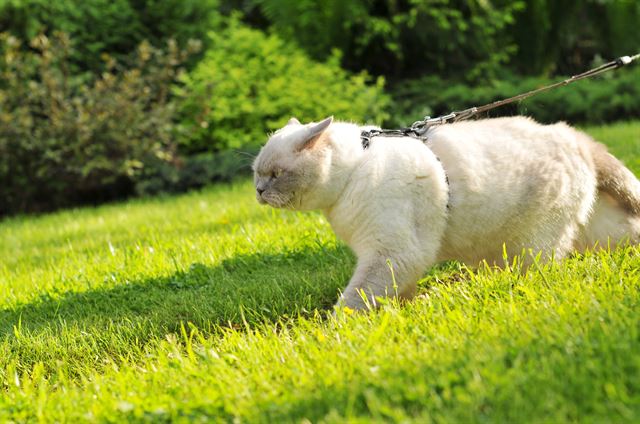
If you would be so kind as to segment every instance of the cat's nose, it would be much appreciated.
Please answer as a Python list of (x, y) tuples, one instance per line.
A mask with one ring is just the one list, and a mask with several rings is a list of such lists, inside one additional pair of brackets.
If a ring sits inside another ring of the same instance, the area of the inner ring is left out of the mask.
[(256, 190), (258, 194), (258, 195), (262, 195), (262, 193), (266, 190), (262, 188), (256, 188)]

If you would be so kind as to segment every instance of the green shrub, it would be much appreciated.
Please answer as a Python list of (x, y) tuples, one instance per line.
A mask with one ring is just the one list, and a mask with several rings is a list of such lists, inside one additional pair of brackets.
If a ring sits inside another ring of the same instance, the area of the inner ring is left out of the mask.
[(12, 212), (42, 210), (89, 200), (94, 201), (123, 196), (132, 193), (135, 178), (148, 160), (168, 162), (173, 161), (174, 107), (169, 98), (171, 85), (175, 80), (188, 53), (180, 51), (175, 43), (169, 43), (166, 53), (143, 42), (138, 48), (136, 66), (120, 71), (114, 59), (107, 59), (106, 71), (97, 77), (75, 76), (69, 73), (69, 59), (73, 52), (69, 39), (60, 33), (51, 38), (42, 35), (31, 41), (31, 51), (23, 50), (15, 37), (4, 34), (0, 38), (0, 178), (0, 215)]
[(511, 68), (517, 72), (531, 75), (569, 73), (575, 73), (585, 68), (595, 57), (602, 56), (614, 57), (636, 53), (640, 48), (640, 33), (637, 28), (640, 17), (640, 2), (631, 0), (524, 0), (526, 7), (515, 15), (515, 24), (510, 27), (511, 34), (518, 47)]
[(251, 162), (259, 150), (255, 149), (241, 152), (228, 150), (215, 153), (207, 152), (181, 157), (173, 163), (167, 163), (166, 161), (156, 160), (147, 164), (135, 182), (135, 190), (138, 195), (154, 195), (162, 193), (177, 193), (196, 188), (200, 188), (215, 182), (229, 182), (240, 177), (245, 177), (251, 174)]
[(19, 0), (0, 0), (0, 32), (9, 32), (26, 44), (39, 33), (49, 35), (55, 31), (65, 32), (74, 40), (75, 48), (72, 54), (72, 63), (81, 70), (101, 70), (102, 65), (101, 54), (106, 53), (120, 60), (136, 51), (138, 45), (146, 40), (155, 46), (164, 46), (170, 37), (183, 46), (190, 39), (204, 39), (207, 32), (211, 30), (217, 19), (217, 0)]
[(507, 61), (516, 50), (508, 31), (514, 23), (514, 14), (523, 7), (523, 1), (447, 0), (409, 0), (405, 1), (387, 0), (252, 0), (244, 3), (255, 6), (281, 36), (300, 45), (316, 59), (322, 60), (331, 56), (333, 49), (338, 48), (344, 53), (343, 65), (352, 70), (367, 70), (377, 75), (386, 75), (395, 79), (435, 72), (462, 75), (472, 78), (491, 76)]
[(181, 147), (185, 152), (217, 151), (248, 146), (257, 146), (264, 142), (266, 133), (282, 126), (293, 115), (304, 121), (317, 120), (333, 114), (339, 119), (379, 122), (386, 118), (389, 99), (383, 92), (383, 79), (376, 79), (373, 85), (368, 85), (370, 79), (366, 74), (350, 75), (339, 67), (339, 57), (336, 53), (325, 63), (314, 62), (298, 48), (273, 35), (268, 35), (233, 22), (227, 28), (211, 35), (211, 46), (198, 66), (183, 79), (184, 88), (177, 92), (184, 100), (182, 109), (184, 132), (190, 135), (182, 140)]
[[(561, 120), (571, 123), (603, 123), (626, 119), (637, 119), (640, 115), (640, 67), (621, 69), (597, 78), (576, 82), (569, 86), (558, 88), (515, 104), (488, 111), (488, 116), (506, 116), (520, 114), (531, 116), (541, 122), (549, 123)], [(392, 89), (395, 102), (393, 117), (386, 123), (390, 126), (405, 126), (426, 115), (437, 116), (503, 99), (556, 82), (563, 77), (557, 77), (552, 79), (542, 78), (520, 77), (511, 75), (493, 83), (480, 86), (473, 86), (447, 81), (434, 76), (403, 82)]]
[(223, 9), (234, 7), (243, 9), (246, 21), (260, 28), (273, 28), (285, 39), (299, 44), (315, 59), (325, 59), (335, 47), (344, 52), (343, 65), (352, 70), (366, 70), (376, 75), (384, 75), (393, 80), (415, 77), (426, 74), (437, 74), (476, 83), (481, 79), (489, 79), (505, 68), (526, 75), (548, 75), (579, 72), (597, 56), (618, 56), (635, 53), (640, 46), (640, 33), (637, 28), (640, 17), (640, 1), (634, 0), (405, 0), (225, 0)]

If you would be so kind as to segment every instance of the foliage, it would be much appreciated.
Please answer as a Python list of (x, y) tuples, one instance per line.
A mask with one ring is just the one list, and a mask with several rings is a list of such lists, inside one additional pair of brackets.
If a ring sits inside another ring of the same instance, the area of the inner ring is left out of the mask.
[(164, 193), (177, 193), (196, 188), (200, 188), (215, 182), (229, 182), (251, 174), (251, 165), (252, 157), (257, 154), (257, 150), (245, 151), (227, 150), (214, 153), (204, 152), (181, 157), (172, 163), (161, 160), (153, 160), (144, 167), (135, 181), (135, 190), (138, 195), (154, 195)]
[(107, 71), (93, 78), (72, 75), (69, 71), (69, 59), (73, 51), (68, 38), (60, 33), (50, 38), (44, 35), (37, 36), (30, 45), (32, 51), (25, 51), (14, 37), (4, 34), (0, 40), (3, 49), (0, 58), (0, 179), (3, 183), (0, 187), (0, 215), (9, 212), (46, 209), (81, 201), (118, 197), (131, 192), (130, 183), (149, 158), (170, 162), (174, 151), (173, 136), (174, 105), (169, 100), (170, 86), (175, 80), (188, 53), (180, 51), (175, 42), (170, 42), (166, 53), (143, 42), (138, 48), (136, 66), (121, 70), (113, 59), (107, 58)]
[(246, 12), (246, 20), (262, 28), (272, 26), (286, 39), (297, 42), (317, 59), (325, 57), (336, 47), (344, 53), (343, 63), (348, 69), (365, 70), (397, 80), (427, 74), (445, 75), (459, 79), (463, 77), (469, 82), (489, 79), (503, 68), (529, 75), (574, 73), (584, 69), (595, 58), (627, 55), (640, 51), (640, 32), (635, 30), (640, 17), (640, 3), (626, 0), (520, 0), (516, 2), (469, 0), (412, 0), (401, 2), (390, 0), (336, 0), (322, 1), (258, 0), (224, 2)]
[(244, 11), (244, 20), (263, 30), (272, 28), (287, 41), (297, 43), (315, 59), (327, 60), (336, 48), (343, 53), (342, 64), (352, 71), (366, 70), (375, 75), (384, 75), (393, 80), (435, 73), (475, 81), (489, 78), (504, 67), (530, 75), (573, 73), (583, 69), (596, 57), (611, 57), (634, 53), (640, 49), (640, 32), (635, 30), (640, 18), (640, 2), (628, 0), (426, 0), (256, 0), (105, 0), (0, 0), (0, 31), (8, 31), (26, 42), (40, 32), (63, 31), (79, 42), (73, 62), (83, 69), (97, 70), (102, 64), (99, 54), (106, 52), (119, 59), (131, 52), (145, 39), (159, 47), (170, 37), (182, 44), (191, 38), (205, 40), (207, 31), (217, 29), (223, 21), (238, 10)]
[(304, 121), (318, 120), (332, 114), (341, 119), (381, 122), (385, 117), (389, 101), (382, 89), (383, 79), (377, 79), (373, 85), (368, 85), (370, 78), (365, 74), (351, 75), (339, 67), (339, 55), (335, 54), (325, 63), (316, 63), (299, 49), (275, 35), (267, 35), (244, 26), (233, 20), (225, 30), (211, 34), (211, 47), (197, 67), (183, 79), (184, 88), (177, 93), (184, 98), (182, 111), (185, 132), (188, 136), (182, 143), (181, 148), (186, 152), (217, 151), (248, 146), (260, 146), (265, 140), (265, 134), (282, 126), (293, 115)]
[(489, 77), (502, 65), (508, 61), (515, 50), (507, 29), (514, 23), (513, 14), (522, 8), (523, 2), (470, 0), (410, 0), (402, 3), (392, 0), (375, 1), (367, 0), (295, 0), (255, 0), (249, 4), (256, 5), (273, 25), (277, 32), (289, 40), (297, 42), (315, 57), (322, 59), (330, 56), (333, 49), (338, 48), (344, 53), (344, 63), (347, 68), (358, 70), (365, 69), (375, 74), (382, 74), (396, 78), (403, 76), (437, 72), (465, 76), (470, 79)]
[[(594, 79), (579, 81), (568, 87), (561, 87), (512, 105), (495, 109), (487, 113), (492, 117), (519, 114), (531, 116), (542, 122), (550, 123), (562, 120), (572, 123), (601, 123), (627, 119), (634, 119), (640, 116), (640, 66), (616, 71)], [(452, 83), (434, 76), (407, 81), (397, 85), (392, 90), (395, 101), (394, 114), (388, 123), (389, 126), (407, 125), (426, 115), (437, 116), (503, 99), (562, 80), (563, 77), (546, 78), (538, 77), (523, 77), (512, 75), (488, 84), (472, 86), (461, 83)]]
[(135, 52), (140, 43), (146, 41), (157, 47), (163, 47), (170, 38), (184, 46), (189, 39), (203, 40), (207, 32), (216, 26), (217, 18), (217, 0), (18, 0), (0, 0), (0, 32), (9, 32), (26, 44), (39, 33), (50, 35), (55, 31), (66, 32), (75, 43), (75, 48), (71, 56), (72, 64), (82, 70), (100, 71), (104, 63), (101, 58), (102, 53), (106, 53), (120, 61), (130, 54)]
[(531, 75), (566, 73), (575, 73), (586, 69), (594, 58), (601, 57), (613, 58), (640, 52), (640, 34), (637, 30), (637, 26), (640, 21), (640, 2), (625, 0), (524, 0), (527, 6), (516, 15), (516, 24), (509, 28), (518, 47), (517, 54), (513, 57), (512, 69)]
[[(39, 217), (16, 217), (0, 222), (0, 382), (0, 422), (185, 422), (189, 421), (294, 422), (396, 421), (411, 422), (637, 422), (640, 417), (640, 285), (637, 271), (640, 266), (638, 246), (576, 256), (562, 262), (530, 267), (528, 271), (482, 267), (471, 271), (456, 264), (431, 269), (419, 286), (419, 298), (401, 305), (389, 303), (376, 312), (332, 318), (326, 313), (353, 270), (353, 258), (318, 214), (280, 211), (257, 206), (249, 182), (179, 196), (131, 201), (123, 204), (73, 210)], [(626, 162), (639, 157), (640, 122), (593, 130)]]

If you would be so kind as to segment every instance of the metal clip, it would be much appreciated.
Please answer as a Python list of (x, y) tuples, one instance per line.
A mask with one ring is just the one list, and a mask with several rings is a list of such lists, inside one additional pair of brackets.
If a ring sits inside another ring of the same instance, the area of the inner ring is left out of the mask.
[(371, 139), (381, 133), (381, 132), (382, 131), (373, 129), (373, 130), (366, 131), (362, 131), (360, 135), (361, 141), (361, 142), (363, 149), (367, 149), (370, 145)]
[(478, 111), (477, 107), (473, 107), (460, 112), (455, 112), (454, 114), (456, 115), (452, 122), (455, 122), (461, 120), (465, 120), (478, 113)]

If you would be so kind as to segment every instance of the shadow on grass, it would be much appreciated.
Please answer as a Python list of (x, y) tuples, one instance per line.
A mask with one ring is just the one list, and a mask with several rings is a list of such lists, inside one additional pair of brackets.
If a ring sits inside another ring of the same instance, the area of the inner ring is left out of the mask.
[(188, 269), (169, 276), (124, 283), (108, 288), (99, 288), (82, 292), (70, 292), (54, 297), (46, 295), (31, 303), (0, 311), (0, 336), (12, 337), (17, 327), (20, 333), (31, 335), (43, 332), (53, 335), (68, 330), (92, 333), (108, 330), (125, 336), (130, 333), (143, 340), (178, 331), (181, 325), (190, 322), (204, 332), (211, 332), (220, 325), (238, 325), (246, 322), (253, 325), (276, 320), (284, 316), (295, 316), (330, 307), (350, 275), (353, 259), (345, 247), (338, 248), (307, 251), (291, 251), (278, 254), (259, 254), (239, 256), (223, 261), (220, 265), (211, 267), (195, 263)]

